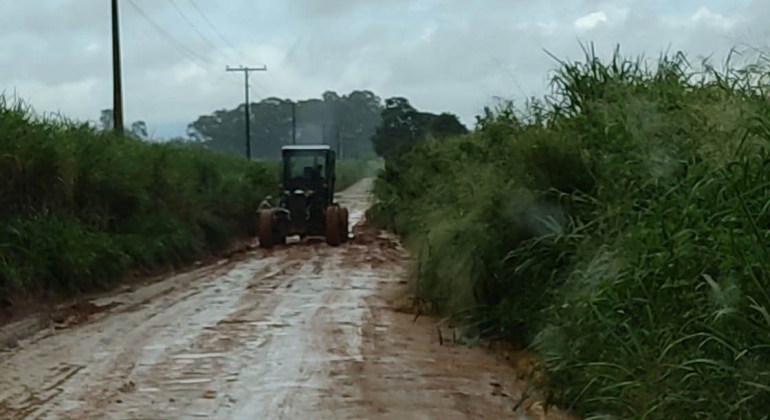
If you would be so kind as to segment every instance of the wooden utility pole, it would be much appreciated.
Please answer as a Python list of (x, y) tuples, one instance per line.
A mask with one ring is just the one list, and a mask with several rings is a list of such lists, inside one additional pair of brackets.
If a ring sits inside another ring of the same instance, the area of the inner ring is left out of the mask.
[(338, 158), (341, 159), (343, 158), (342, 140), (341, 135), (341, 131), (339, 127), (336, 127), (336, 134), (337, 150)]
[(123, 104), (122, 95), (122, 78), (121, 59), (120, 42), (119, 19), (119, 7), (118, 0), (112, 0), (112, 32), (113, 54), (113, 113), (114, 129), (117, 134), (122, 135), (124, 131)]
[(232, 68), (228, 66), (225, 70), (229, 72), (236, 71), (240, 71), (244, 73), (245, 81), (245, 125), (246, 135), (245, 135), (247, 159), (251, 160), (252, 156), (251, 149), (250, 116), (249, 84), (249, 74), (253, 71), (265, 71), (267, 70), (266, 66), (258, 68), (252, 68), (244, 67)]
[(296, 144), (297, 120), (296, 122), (296, 102), (292, 102), (292, 122), (293, 126), (292, 137), (292, 144)]

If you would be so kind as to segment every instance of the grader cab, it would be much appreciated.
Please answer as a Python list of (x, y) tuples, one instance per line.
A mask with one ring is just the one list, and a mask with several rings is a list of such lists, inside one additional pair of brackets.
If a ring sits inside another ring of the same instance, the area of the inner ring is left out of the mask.
[(334, 196), (336, 177), (336, 159), (334, 151), (327, 145), (294, 145), (282, 147), (282, 175), (281, 179), (282, 191), (278, 205), (273, 206), (267, 202), (263, 203), (258, 212), (258, 233), (261, 247), (269, 248), (286, 243), (289, 236), (298, 235), (302, 238), (322, 235), (330, 246), (338, 246), (348, 240), (349, 211), (334, 201)]

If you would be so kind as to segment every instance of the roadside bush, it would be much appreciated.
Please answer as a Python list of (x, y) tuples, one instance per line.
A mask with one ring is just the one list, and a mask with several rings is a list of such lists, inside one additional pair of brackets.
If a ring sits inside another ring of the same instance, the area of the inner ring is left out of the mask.
[(96, 131), (85, 125), (37, 117), (21, 104), (10, 104), (0, 99), (0, 289), (0, 300), (24, 293), (76, 293), (103, 287), (120, 278), (127, 269), (181, 264), (222, 249), (238, 238), (255, 234), (255, 210), (266, 194), (274, 193), (278, 182), (277, 174), (262, 163), (254, 163), (178, 143), (153, 144)]
[(583, 63), (561, 63), (553, 77), (554, 95), (519, 112), (507, 105), (484, 113), (473, 134), (440, 142), (428, 139), (387, 163), (374, 185), (379, 202), (369, 216), (400, 233), (419, 259), (414, 292), (437, 303), (446, 314), (465, 315), (470, 334), (493, 335), (536, 349), (542, 356), (547, 378), (542, 385), (556, 403), (589, 418), (650, 419), (765, 419), (770, 401), (770, 243), (770, 108), (766, 94), (768, 70), (764, 62), (741, 68), (728, 65), (721, 72), (705, 64), (700, 70), (690, 66), (684, 56), (662, 57), (655, 66), (616, 55), (607, 63), (588, 53)]

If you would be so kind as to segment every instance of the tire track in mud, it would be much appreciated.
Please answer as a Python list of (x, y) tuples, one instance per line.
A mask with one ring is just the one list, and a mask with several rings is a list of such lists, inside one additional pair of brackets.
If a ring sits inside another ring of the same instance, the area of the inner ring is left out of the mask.
[[(136, 301), (91, 322), (30, 343), (15, 352), (15, 356), (0, 364), (3, 379), (13, 376), (20, 382), (26, 382), (22, 388), (13, 381), (0, 380), (0, 417), (11, 419), (47, 418), (55, 412), (66, 418), (90, 418), (89, 412), (99, 412), (110, 404), (120, 400), (119, 395), (131, 387), (131, 374), (163, 353), (165, 347), (184, 341), (189, 336), (194, 336), (207, 316), (227, 308), (227, 299), (240, 296), (237, 283), (220, 284), (217, 280), (242, 271), (254, 270), (255, 274), (271, 259), (261, 259), (244, 262), (236, 262), (203, 268), (170, 280), (170, 284), (153, 284), (146, 289), (158, 289), (144, 296), (140, 293)], [(57, 378), (50, 373), (69, 365), (80, 367), (78, 373), (70, 377), (66, 383), (59, 383), (54, 398), (46, 398), (46, 384), (55, 383)], [(115, 301), (130, 300), (130, 297), (116, 296)]]
[[(133, 372), (131, 384), (141, 384), (141, 388), (133, 385), (128, 392), (123, 392), (117, 400), (113, 399), (108, 406), (77, 414), (91, 418), (119, 418), (126, 415), (136, 416), (140, 414), (146, 418), (173, 418), (184, 416), (208, 418), (211, 407), (232, 405), (235, 401), (227, 392), (228, 384), (236, 382), (242, 366), (239, 362), (244, 359), (243, 352), (251, 352), (269, 345), (271, 335), (259, 334), (259, 329), (281, 327), (276, 323), (265, 322), (264, 318), (249, 317), (255, 310), (270, 313), (278, 302), (269, 298), (276, 290), (287, 285), (287, 280), (303, 268), (303, 261), (286, 260), (283, 249), (269, 252), (260, 251), (265, 259), (259, 269), (250, 275), (236, 298), (237, 302), (223, 318), (210, 321), (196, 338), (181, 345), (165, 348), (160, 358), (144, 364)], [(217, 281), (229, 281), (226, 275)]]
[[(314, 240), (240, 255), (239, 260), (201, 269), (127, 294), (117, 294), (111, 299), (121, 305), (88, 322), (29, 343), (0, 362), (0, 418), (12, 420), (48, 419), (359, 419), (486, 419), (517, 418), (511, 410), (522, 390), (514, 369), (482, 350), (437, 343), (434, 320), (423, 317), (413, 324), (413, 315), (397, 312), (409, 256), (392, 235), (358, 225), (354, 227), (354, 240), (336, 249)], [(340, 197), (350, 211), (353, 226), (368, 206), (366, 191), (369, 182), (362, 182)]]

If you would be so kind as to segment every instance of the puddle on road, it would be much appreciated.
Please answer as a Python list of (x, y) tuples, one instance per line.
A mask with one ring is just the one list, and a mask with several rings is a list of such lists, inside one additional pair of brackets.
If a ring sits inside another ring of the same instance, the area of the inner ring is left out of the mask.
[(225, 357), (225, 353), (190, 353), (186, 354), (181, 354), (172, 356), (172, 359), (177, 360), (197, 360), (204, 359), (221, 358)]

